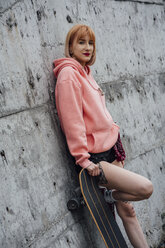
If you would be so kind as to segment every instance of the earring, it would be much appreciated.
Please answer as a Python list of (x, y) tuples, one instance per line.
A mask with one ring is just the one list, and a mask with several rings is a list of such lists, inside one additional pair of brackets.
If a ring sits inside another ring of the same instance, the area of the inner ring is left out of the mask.
[(73, 56), (73, 52), (71, 51), (69, 52), (71, 56)]

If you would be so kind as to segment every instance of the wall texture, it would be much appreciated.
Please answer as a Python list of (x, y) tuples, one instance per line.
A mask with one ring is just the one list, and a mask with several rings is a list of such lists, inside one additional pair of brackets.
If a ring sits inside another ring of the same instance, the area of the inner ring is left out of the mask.
[[(71, 197), (72, 191), (78, 183), (76, 174), (73, 168), (74, 163), (68, 154), (64, 137), (61, 132), (54, 104), (54, 81), (52, 61), (63, 56), (65, 35), (75, 23), (84, 23), (90, 25), (96, 33), (97, 45), (97, 60), (92, 70), (96, 79), (106, 94), (107, 106), (116, 122), (120, 125), (122, 138), (127, 154), (126, 168), (141, 174), (151, 179), (154, 185), (154, 193), (149, 200), (134, 204), (139, 219), (150, 247), (157, 247), (164, 234), (165, 225), (165, 115), (165, 9), (162, 0), (129, 1), (91, 0), (60, 0), (0, 0), (0, 7), (0, 164), (0, 248), (19, 248), (23, 247), (40, 248), (68, 248), (105, 247), (93, 222), (89, 222), (90, 216), (87, 209), (85, 208), (73, 214), (67, 211), (66, 201)], [(118, 221), (125, 236), (120, 220)]]

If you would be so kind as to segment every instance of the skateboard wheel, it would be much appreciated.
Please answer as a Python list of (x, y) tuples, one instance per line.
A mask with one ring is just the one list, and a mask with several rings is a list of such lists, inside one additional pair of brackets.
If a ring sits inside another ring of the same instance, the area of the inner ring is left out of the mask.
[(73, 198), (69, 200), (67, 204), (68, 210), (72, 211), (78, 209), (80, 206), (80, 201), (78, 199), (74, 198)]

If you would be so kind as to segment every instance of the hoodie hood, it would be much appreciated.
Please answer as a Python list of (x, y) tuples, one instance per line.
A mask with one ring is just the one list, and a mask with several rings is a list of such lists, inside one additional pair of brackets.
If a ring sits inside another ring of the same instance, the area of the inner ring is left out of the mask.
[(83, 69), (83, 67), (78, 61), (72, 58), (62, 58), (54, 60), (54, 62), (53, 62), (55, 67), (53, 71), (55, 75), (56, 79), (58, 76), (58, 75), (63, 68), (68, 66), (73, 68), (74, 70), (79, 71), (80, 74), (84, 74), (83, 70), (85, 70), (88, 75), (90, 73), (90, 69), (89, 66), (85, 66)]

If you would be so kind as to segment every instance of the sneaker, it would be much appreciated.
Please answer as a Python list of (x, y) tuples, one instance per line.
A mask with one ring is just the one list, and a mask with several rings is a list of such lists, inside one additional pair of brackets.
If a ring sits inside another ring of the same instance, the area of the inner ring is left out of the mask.
[(104, 192), (104, 198), (107, 203), (111, 203), (111, 204), (117, 201), (113, 198), (112, 194), (112, 190), (106, 189), (105, 187)]

